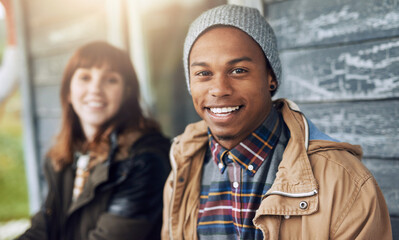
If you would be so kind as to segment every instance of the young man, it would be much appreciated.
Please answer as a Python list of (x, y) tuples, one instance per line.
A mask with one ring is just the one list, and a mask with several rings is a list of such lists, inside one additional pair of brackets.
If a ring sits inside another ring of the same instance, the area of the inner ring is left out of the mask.
[(191, 26), (184, 45), (184, 63), (188, 87), (196, 110), (203, 121), (189, 125), (183, 134), (176, 138), (171, 149), (172, 172), (164, 188), (164, 223), (162, 235), (164, 239), (392, 239), (388, 210), (382, 194), (374, 178), (360, 161), (362, 153), (360, 146), (337, 142), (319, 131), (307, 120), (294, 103), (287, 100), (271, 100), (280, 83), (281, 67), (273, 30), (256, 9), (233, 5), (223, 5), (203, 13)]

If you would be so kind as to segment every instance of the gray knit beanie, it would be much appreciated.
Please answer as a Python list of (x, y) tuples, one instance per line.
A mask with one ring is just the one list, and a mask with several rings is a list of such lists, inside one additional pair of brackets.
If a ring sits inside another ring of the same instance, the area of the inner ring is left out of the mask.
[(262, 49), (269, 63), (276, 78), (278, 85), (280, 85), (281, 67), (277, 46), (276, 38), (272, 28), (271, 27), (257, 9), (235, 5), (221, 5), (205, 12), (198, 17), (191, 25), (185, 40), (184, 47), (183, 60), (188, 91), (190, 92), (190, 84), (188, 63), (189, 59), (189, 55), (192, 47), (197, 38), (207, 29), (216, 25), (223, 25), (236, 27), (246, 33), (254, 39)]

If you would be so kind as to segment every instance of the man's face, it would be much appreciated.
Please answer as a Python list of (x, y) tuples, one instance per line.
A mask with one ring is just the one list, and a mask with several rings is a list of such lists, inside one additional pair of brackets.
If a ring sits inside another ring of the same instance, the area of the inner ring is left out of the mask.
[(216, 27), (206, 32), (196, 40), (193, 46), (189, 57), (190, 87), (195, 109), (202, 119), (206, 121), (213, 135), (220, 144), (229, 150), (234, 147), (260, 126), (270, 112), (272, 104), (269, 86), (273, 78), (267, 73), (266, 62), (262, 49), (251, 37), (237, 28), (229, 27)]

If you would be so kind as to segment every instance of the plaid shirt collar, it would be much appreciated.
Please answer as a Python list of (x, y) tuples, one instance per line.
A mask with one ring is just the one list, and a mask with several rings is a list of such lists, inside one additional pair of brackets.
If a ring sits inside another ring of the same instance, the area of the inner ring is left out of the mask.
[(277, 143), (281, 132), (282, 120), (273, 106), (269, 115), (261, 126), (260, 126), (245, 139), (232, 149), (229, 150), (220, 145), (214, 138), (209, 128), (208, 129), (209, 144), (212, 153), (212, 157), (222, 174), (225, 170), (228, 163), (235, 162), (248, 172), (252, 176), (256, 173), (260, 166), (265, 162)]

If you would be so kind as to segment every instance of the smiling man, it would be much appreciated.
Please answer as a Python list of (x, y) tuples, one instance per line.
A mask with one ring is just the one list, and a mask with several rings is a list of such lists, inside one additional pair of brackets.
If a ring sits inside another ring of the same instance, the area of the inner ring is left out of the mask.
[(183, 134), (176, 138), (171, 149), (172, 170), (164, 190), (164, 214), (163, 239), (391, 239), (392, 235), (387, 207), (382, 194), (374, 178), (360, 161), (362, 152), (360, 146), (338, 142), (319, 131), (299, 110), (293, 102), (283, 99), (271, 101), (281, 81), (281, 68), (275, 36), (272, 29), (256, 9), (233, 5), (223, 5), (205, 12), (192, 23), (185, 42), (183, 59), (186, 73), (187, 84), (196, 110), (203, 121), (189, 125)]

